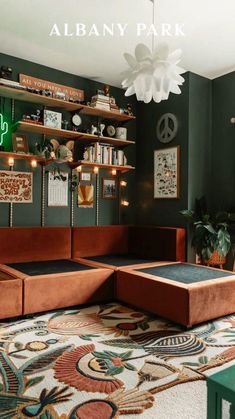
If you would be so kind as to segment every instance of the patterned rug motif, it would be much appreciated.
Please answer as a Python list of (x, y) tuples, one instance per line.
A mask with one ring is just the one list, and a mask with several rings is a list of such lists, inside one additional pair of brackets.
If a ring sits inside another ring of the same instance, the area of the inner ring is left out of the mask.
[(61, 310), (12, 321), (0, 322), (0, 419), (36, 418), (41, 419), (109, 419), (129, 415), (139, 418), (146, 409), (157, 411), (157, 394), (167, 389), (184, 383), (205, 380), (208, 371), (235, 359), (235, 316), (228, 316), (193, 328), (187, 331), (169, 321), (114, 303), (78, 309)]

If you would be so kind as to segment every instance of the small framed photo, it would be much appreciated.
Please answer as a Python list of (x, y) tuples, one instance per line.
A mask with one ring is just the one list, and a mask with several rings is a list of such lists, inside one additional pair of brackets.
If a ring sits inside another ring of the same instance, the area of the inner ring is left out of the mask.
[(90, 172), (80, 172), (80, 181), (82, 181), (91, 182), (92, 180), (92, 173)]
[(117, 195), (117, 184), (116, 179), (110, 178), (103, 178), (102, 181), (102, 198), (105, 199), (115, 199)]
[(29, 152), (28, 143), (26, 135), (20, 134), (16, 134), (16, 133), (12, 135), (12, 143), (13, 151), (17, 153), (20, 153), (25, 154)]
[(50, 111), (52, 110), (44, 110), (44, 125), (48, 127), (59, 129), (61, 129), (62, 123), (62, 114), (58, 112)]

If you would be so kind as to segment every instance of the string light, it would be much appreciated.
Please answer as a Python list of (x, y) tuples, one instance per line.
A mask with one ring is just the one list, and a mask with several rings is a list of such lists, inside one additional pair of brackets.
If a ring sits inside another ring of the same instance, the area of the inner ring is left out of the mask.
[(98, 174), (99, 170), (100, 169), (96, 166), (95, 165), (94, 169), (93, 169), (95, 174)]
[(127, 181), (123, 180), (120, 181), (120, 186), (122, 187), (126, 187), (127, 185)]
[(121, 203), (122, 206), (127, 207), (129, 206), (129, 201), (125, 200), (122, 200)]
[(80, 166), (79, 166), (76, 168), (77, 172), (81, 172), (82, 171), (82, 167)]
[(37, 160), (36, 159), (32, 159), (31, 162), (31, 166), (32, 168), (36, 168), (37, 166)]
[(113, 169), (112, 168), (111, 173), (114, 177), (117, 173), (117, 170), (116, 169)]
[(13, 157), (9, 157), (8, 162), (9, 167), (13, 167), (14, 165), (14, 158)]

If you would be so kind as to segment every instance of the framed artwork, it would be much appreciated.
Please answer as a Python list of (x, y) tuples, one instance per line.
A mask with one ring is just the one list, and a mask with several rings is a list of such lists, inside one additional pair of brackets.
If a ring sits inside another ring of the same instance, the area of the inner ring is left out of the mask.
[(79, 185), (78, 188), (78, 207), (89, 208), (93, 208), (94, 202), (94, 189), (93, 185)]
[(82, 181), (91, 182), (92, 180), (92, 173), (90, 172), (80, 172), (80, 181)]
[(33, 174), (30, 172), (3, 171), (2, 171), (0, 171), (0, 203), (33, 203)]
[(62, 115), (61, 113), (49, 110), (44, 110), (44, 125), (48, 127), (59, 129), (61, 129), (62, 123)]
[(117, 184), (116, 179), (110, 178), (103, 178), (102, 181), (102, 198), (107, 199), (115, 199), (117, 194)]
[(180, 145), (175, 147), (167, 148), (155, 150), (154, 155), (154, 198), (159, 199), (179, 198), (179, 186), (180, 164)]
[(16, 133), (12, 135), (12, 143), (13, 151), (17, 153), (21, 153), (24, 154), (29, 152), (28, 143), (26, 135)]

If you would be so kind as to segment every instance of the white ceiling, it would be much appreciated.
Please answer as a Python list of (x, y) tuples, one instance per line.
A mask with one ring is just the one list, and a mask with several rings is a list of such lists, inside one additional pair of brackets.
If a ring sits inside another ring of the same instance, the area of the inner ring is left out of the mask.
[[(153, 3), (149, 0), (0, 0), (0, 52), (16, 56), (75, 74), (104, 81), (113, 85), (120, 86), (121, 78), (120, 73), (127, 68), (123, 56), (124, 52), (134, 52), (135, 44), (143, 42), (151, 46), (151, 38), (144, 34), (138, 38), (136, 34), (136, 23), (145, 23), (148, 27), (152, 22), (152, 11)], [(172, 50), (179, 47), (183, 50), (183, 58), (181, 64), (185, 69), (209, 78), (213, 78), (235, 70), (235, 0), (155, 0), (155, 18), (157, 31), (161, 28), (162, 23), (178, 24), (184, 24), (185, 37), (156, 37), (154, 42), (167, 41)], [(75, 37), (48, 37), (52, 27), (55, 22), (61, 31), (65, 22), (69, 24), (69, 30), (73, 31), (75, 23), (85, 23), (88, 31), (94, 22), (100, 32), (103, 23), (109, 24), (116, 23), (128, 24), (124, 37), (95, 36)]]

